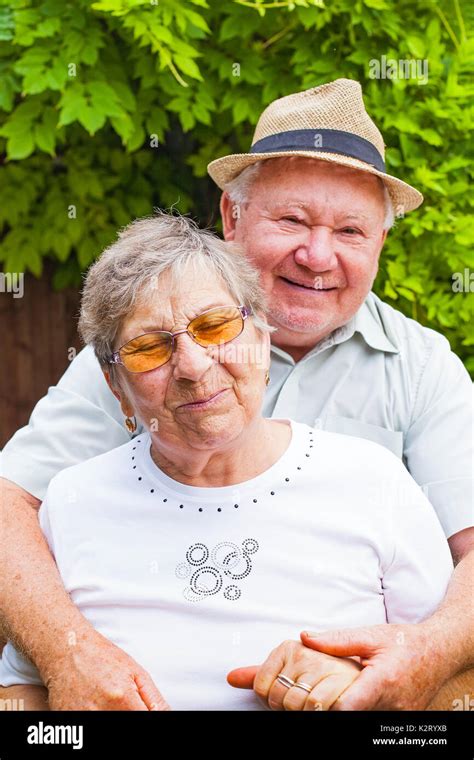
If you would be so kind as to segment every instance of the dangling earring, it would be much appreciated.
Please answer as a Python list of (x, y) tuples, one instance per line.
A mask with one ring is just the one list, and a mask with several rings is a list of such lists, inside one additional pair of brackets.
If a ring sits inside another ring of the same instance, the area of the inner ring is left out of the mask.
[(136, 417), (134, 416), (132, 420), (130, 417), (126, 417), (125, 421), (125, 425), (130, 434), (132, 434), (136, 431), (137, 427)]
[(266, 386), (268, 386), (270, 382), (270, 375), (268, 369), (265, 374), (265, 382)]

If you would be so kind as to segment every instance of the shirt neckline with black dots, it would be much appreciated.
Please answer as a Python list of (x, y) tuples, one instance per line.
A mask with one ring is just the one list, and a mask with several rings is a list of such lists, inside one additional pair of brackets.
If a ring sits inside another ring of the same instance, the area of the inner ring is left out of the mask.
[[(306, 446), (305, 459), (310, 459), (313, 452), (310, 450), (314, 448), (314, 429), (309, 429), (309, 441)], [(202, 513), (206, 511), (203, 507), (196, 507), (193, 505), (187, 505), (176, 499), (176, 505), (178, 510), (185, 512), (187, 508), (192, 508)], [(133, 439), (135, 444), (132, 448), (132, 452), (137, 451), (137, 445), (142, 443), (142, 438)], [(131, 459), (132, 467), (132, 471), (137, 470), (137, 465), (134, 463), (136, 459), (136, 455), (132, 453)], [(215, 509), (219, 514), (224, 511), (224, 507), (209, 507), (209, 510)], [(143, 475), (139, 475), (134, 472), (134, 475), (139, 483), (143, 483)], [(292, 481), (288, 474), (281, 485), (282, 486), (286, 485)], [(268, 491), (268, 495), (275, 496), (278, 486)], [(147, 489), (149, 494), (153, 495), (157, 489), (152, 487)], [(302, 471), (302, 465), (296, 465), (296, 473)], [(166, 503), (170, 501), (167, 497), (163, 497), (161, 503)], [(250, 500), (254, 504), (258, 504), (258, 499), (254, 497)], [(233, 505), (234, 509), (238, 509), (242, 504), (234, 503)]]

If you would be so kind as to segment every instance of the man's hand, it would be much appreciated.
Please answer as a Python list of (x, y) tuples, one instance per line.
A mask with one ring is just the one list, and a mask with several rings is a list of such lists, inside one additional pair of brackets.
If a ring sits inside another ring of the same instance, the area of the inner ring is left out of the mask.
[[(312, 652), (297, 641), (287, 640), (274, 649), (262, 665), (238, 668), (228, 673), (227, 680), (230, 685), (239, 688), (253, 689), (260, 698), (273, 710), (304, 711), (329, 710), (343, 692), (359, 677), (360, 665), (352, 660), (334, 657)], [(286, 686), (276, 680), (279, 674), (283, 674), (294, 682), (299, 682), (311, 687), (310, 692), (298, 686)]]
[(346, 629), (319, 633), (303, 632), (300, 638), (306, 647), (338, 657), (359, 656), (364, 667), (360, 676), (347, 690), (334, 706), (334, 710), (424, 710), (453, 671), (449, 650), (436, 651), (432, 643), (433, 628), (424, 623), (408, 625), (378, 625), (366, 628)]
[(56, 663), (51, 673), (44, 679), (49, 691), (48, 701), (51, 710), (106, 711), (165, 711), (171, 709), (158, 690), (148, 673), (132, 658), (100, 634), (94, 631), (85, 641), (70, 647), (70, 653)]

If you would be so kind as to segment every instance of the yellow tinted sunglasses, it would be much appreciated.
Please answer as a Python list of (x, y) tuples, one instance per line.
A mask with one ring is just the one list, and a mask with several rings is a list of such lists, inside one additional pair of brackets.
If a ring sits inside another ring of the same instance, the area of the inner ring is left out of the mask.
[(175, 348), (175, 337), (186, 332), (199, 346), (206, 347), (223, 345), (237, 338), (242, 332), (244, 328), (244, 320), (252, 313), (244, 306), (220, 306), (205, 311), (191, 320), (186, 329), (174, 332), (164, 331), (156, 331), (142, 334), (130, 340), (110, 356), (109, 363), (123, 365), (130, 373), (138, 373), (150, 371), (166, 364), (170, 359)]

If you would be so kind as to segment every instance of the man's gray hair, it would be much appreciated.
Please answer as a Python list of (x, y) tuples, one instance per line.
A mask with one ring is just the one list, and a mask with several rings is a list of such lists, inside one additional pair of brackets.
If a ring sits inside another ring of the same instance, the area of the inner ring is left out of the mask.
[[(282, 157), (266, 159), (259, 161), (254, 164), (247, 167), (236, 177), (225, 185), (225, 190), (228, 194), (231, 200), (236, 204), (245, 204), (248, 200), (252, 184), (255, 182), (261, 171), (262, 164), (273, 160), (283, 160)], [(393, 226), (395, 218), (393, 204), (386, 186), (381, 178), (377, 177), (380, 181), (382, 188), (385, 207), (385, 215), (383, 228), (388, 230)], [(291, 161), (300, 157), (298, 156), (291, 156), (283, 159)]]
[(213, 282), (212, 277), (226, 287), (232, 300), (251, 309), (255, 326), (260, 331), (273, 331), (265, 320), (265, 295), (259, 283), (259, 273), (248, 261), (237, 243), (223, 241), (210, 230), (203, 230), (190, 218), (157, 210), (154, 216), (134, 221), (120, 232), (117, 240), (106, 249), (88, 271), (82, 293), (81, 309), (78, 329), (83, 341), (92, 346), (102, 367), (114, 368), (108, 361), (110, 356), (118, 347), (114, 343), (125, 319), (132, 314), (134, 309), (160, 293), (159, 280), (163, 272), (170, 272), (172, 289), (178, 294), (184, 274), (190, 270), (196, 278), (196, 285)]

